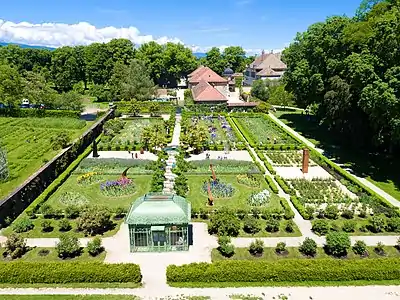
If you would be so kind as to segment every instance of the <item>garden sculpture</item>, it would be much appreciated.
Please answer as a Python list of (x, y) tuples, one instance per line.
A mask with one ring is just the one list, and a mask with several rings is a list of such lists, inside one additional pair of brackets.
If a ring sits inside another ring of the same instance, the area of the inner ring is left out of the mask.
[(93, 142), (93, 147), (92, 145), (93, 151), (93, 157), (99, 157), (97, 149), (97, 145), (95, 139)]
[(210, 181), (209, 183), (208, 181), (208, 188), (207, 186), (208, 196), (208, 205), (213, 206), (214, 202), (213, 197), (211, 191)]
[(127, 171), (132, 167), (129, 167), (125, 169), (121, 175), (121, 178), (127, 178)]
[(213, 181), (216, 181), (217, 180), (215, 172), (213, 168), (212, 164), (210, 164), (210, 168), (212, 173)]
[(307, 174), (308, 173), (309, 163), (309, 150), (307, 149), (303, 149), (303, 153), (302, 168), (302, 172), (303, 174)]

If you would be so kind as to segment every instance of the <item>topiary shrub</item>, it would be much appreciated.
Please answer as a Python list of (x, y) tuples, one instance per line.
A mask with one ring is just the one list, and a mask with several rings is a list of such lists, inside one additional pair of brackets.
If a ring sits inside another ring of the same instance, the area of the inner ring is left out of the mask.
[(384, 248), (384, 246), (382, 242), (378, 242), (374, 249), (374, 250), (378, 255), (383, 256), (386, 254)]
[(214, 234), (230, 236), (236, 236), (239, 234), (241, 226), (240, 222), (237, 216), (232, 211), (225, 209), (219, 209), (216, 213), (212, 214), (210, 221), (210, 225), (209, 230), (211, 234)]
[(65, 214), (66, 218), (70, 219), (74, 219), (78, 218), (82, 209), (82, 208), (72, 205), (70, 205), (65, 208)]
[(337, 219), (339, 215), (339, 210), (336, 205), (328, 205), (325, 210), (324, 212), (324, 216), (329, 219)]
[(351, 209), (345, 209), (341, 214), (342, 217), (348, 219), (353, 219), (354, 217), (354, 211)]
[(81, 214), (77, 221), (78, 229), (84, 232), (85, 234), (90, 235), (101, 234), (105, 232), (111, 228), (112, 223), (110, 219), (111, 215), (108, 209), (104, 207), (91, 206), (85, 208)]
[(348, 220), (344, 222), (342, 229), (343, 231), (348, 233), (353, 232), (355, 231), (356, 227), (356, 222), (351, 220)]
[(351, 244), (350, 238), (348, 234), (344, 232), (331, 232), (327, 234), (326, 239), (326, 243), (325, 247), (328, 253), (333, 255), (334, 256), (339, 257), (347, 255), (347, 250), (350, 248)]
[(255, 234), (259, 232), (261, 229), (261, 225), (258, 219), (253, 218), (255, 217), (250, 216), (246, 216), (243, 220), (244, 226), (243, 225), (243, 230), (247, 233), (251, 234)]
[(34, 227), (34, 225), (30, 218), (24, 217), (22, 217), (14, 222), (12, 226), (13, 231), (17, 233), (21, 233), (29, 231), (33, 229)]
[(19, 235), (20, 234), (12, 233), (7, 239), (4, 245), (6, 250), (6, 255), (11, 257), (13, 259), (19, 258), (23, 256), (27, 251), (28, 249), (26, 245), (26, 240)]
[(274, 219), (270, 218), (271, 219), (267, 220), (266, 224), (266, 228), (265, 228), (267, 232), (278, 232), (279, 230), (279, 221), (278, 221)]
[(367, 254), (367, 247), (365, 242), (360, 240), (356, 241), (352, 248), (354, 253), (358, 255), (363, 256)]
[(285, 254), (289, 253), (288, 252), (286, 248), (286, 243), (282, 242), (279, 242), (276, 247), (275, 250), (276, 253), (280, 255)]
[(321, 235), (325, 235), (329, 232), (330, 228), (330, 224), (325, 220), (315, 220), (312, 225), (312, 229), (316, 234)]
[(262, 240), (258, 239), (254, 240), (256, 241), (251, 242), (251, 243), (249, 247), (249, 251), (252, 255), (257, 256), (261, 256), (264, 250), (264, 242)]
[(41, 223), (42, 232), (49, 232), (53, 231), (54, 227), (53, 228), (52, 224), (50, 220), (43, 220)]
[(81, 253), (81, 247), (80, 245), (77, 237), (70, 234), (62, 234), (59, 239), (59, 243), (57, 243), (56, 248), (59, 257), (63, 259), (72, 258), (80, 255)]
[(299, 250), (303, 255), (314, 257), (317, 251), (317, 245), (315, 241), (313, 239), (306, 237), (302, 244), (300, 245)]
[(371, 231), (375, 233), (383, 232), (385, 227), (385, 219), (381, 216), (373, 216), (369, 221), (369, 226), (368, 226)]
[(63, 232), (67, 232), (67, 231), (71, 230), (72, 227), (68, 219), (61, 219), (59, 222), (59, 231)]
[(295, 222), (294, 224), (293, 220), (288, 220), (285, 226), (285, 231), (289, 233), (290, 233), (294, 232)]
[(218, 242), (219, 246), (218, 249), (221, 254), (226, 257), (230, 257), (234, 255), (235, 249), (233, 244), (231, 244), (231, 240), (229, 236), (221, 236), (218, 238)]
[(88, 242), (87, 247), (88, 253), (92, 256), (96, 256), (100, 254), (100, 253), (104, 251), (104, 247), (102, 246), (102, 242), (100, 238), (99, 237), (95, 237), (93, 240)]

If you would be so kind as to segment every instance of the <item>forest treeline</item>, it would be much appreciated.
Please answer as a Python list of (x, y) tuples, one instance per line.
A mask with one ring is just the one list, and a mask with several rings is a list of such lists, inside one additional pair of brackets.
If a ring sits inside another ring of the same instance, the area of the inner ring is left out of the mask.
[(285, 74), (284, 79), (287, 90), (293, 94), (296, 104), (301, 107), (311, 107), (320, 121), (330, 129), (332, 134), (340, 134), (341, 138), (350, 142), (360, 149), (370, 149), (394, 153), (400, 149), (400, 4), (400, 0), (382, 1), (363, 1), (355, 17), (337, 16), (328, 18), (326, 21), (313, 24), (304, 33), (298, 33), (295, 39), (283, 53), (283, 60), (288, 64), (288, 70)]

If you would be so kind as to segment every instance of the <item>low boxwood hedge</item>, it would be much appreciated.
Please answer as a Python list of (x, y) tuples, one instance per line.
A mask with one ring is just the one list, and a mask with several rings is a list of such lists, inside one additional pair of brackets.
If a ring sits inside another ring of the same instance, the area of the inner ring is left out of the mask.
[(396, 280), (400, 279), (400, 260), (396, 258), (385, 258), (383, 259), (343, 260), (321, 259), (316, 260), (308, 259), (296, 259), (273, 261), (220, 261), (213, 263), (195, 263), (181, 266), (171, 265), (167, 267), (167, 281), (171, 283), (174, 282), (202, 282), (206, 283), (217, 282), (294, 282), (317, 281), (335, 281), (378, 280)]
[(308, 215), (305, 210), (304, 206), (302, 204), (296, 196), (291, 196), (290, 199), (292, 203), (297, 210), (304, 219), (308, 220), (313, 216)]
[(295, 191), (293, 189), (289, 188), (285, 181), (279, 176), (277, 174), (275, 177), (275, 180), (286, 194), (293, 195), (295, 195)]
[(265, 179), (272, 191), (276, 194), (278, 194), (279, 190), (272, 178), (271, 176), (267, 175), (265, 175)]
[(280, 197), (280, 203), (282, 206), (284, 210), (284, 218), (288, 220), (291, 219), (293, 219), (295, 215), (288, 203), (286, 199), (282, 197)]
[(107, 264), (96, 262), (9, 262), (0, 262), (0, 283), (6, 284), (39, 283), (49, 284), (82, 283), (94, 283), (123, 282), (140, 283), (142, 278), (139, 265), (135, 264)]

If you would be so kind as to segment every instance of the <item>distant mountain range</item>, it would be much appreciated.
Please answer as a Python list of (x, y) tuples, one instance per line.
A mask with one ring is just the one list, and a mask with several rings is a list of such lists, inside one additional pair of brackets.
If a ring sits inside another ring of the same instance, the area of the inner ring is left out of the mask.
[[(16, 45), (21, 47), (22, 48), (26, 48), (43, 49), (54, 50), (55, 48), (43, 46), (36, 46), (24, 44), (16, 43), (12, 43), (0, 42), (0, 46), (6, 46), (10, 44)], [(196, 52), (192, 54), (198, 58), (201, 58), (206, 56), (206, 53)]]

